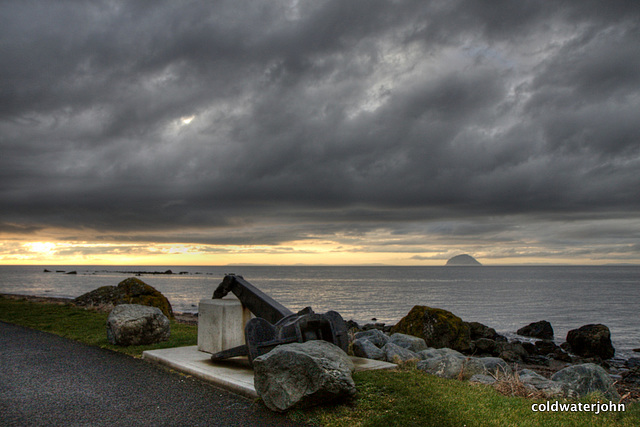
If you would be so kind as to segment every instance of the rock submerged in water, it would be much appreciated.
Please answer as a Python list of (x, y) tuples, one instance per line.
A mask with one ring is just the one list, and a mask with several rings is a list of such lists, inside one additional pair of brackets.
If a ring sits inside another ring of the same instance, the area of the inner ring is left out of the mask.
[(171, 305), (167, 298), (153, 287), (134, 277), (131, 277), (122, 281), (116, 286), (104, 286), (84, 294), (74, 299), (76, 305), (87, 307), (116, 306), (120, 304), (137, 304), (159, 308), (165, 316), (171, 319), (174, 318)]
[(458, 255), (451, 258), (447, 261), (446, 266), (479, 266), (483, 265), (473, 257), (467, 254), (461, 254), (463, 255)]

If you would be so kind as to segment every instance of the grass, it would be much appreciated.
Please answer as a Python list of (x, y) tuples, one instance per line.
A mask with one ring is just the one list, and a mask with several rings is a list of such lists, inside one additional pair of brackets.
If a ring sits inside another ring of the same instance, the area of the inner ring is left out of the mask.
[(109, 313), (81, 308), (71, 304), (61, 304), (39, 303), (18, 299), (12, 299), (0, 296), (0, 321), (16, 324), (51, 333), (87, 344), (120, 352), (136, 357), (141, 357), (143, 351), (155, 349), (197, 345), (197, 327), (171, 321), (171, 335), (169, 340), (158, 344), (123, 347), (110, 344), (107, 339), (106, 330), (106, 320)]
[[(533, 412), (530, 405), (546, 401), (504, 396), (489, 386), (475, 385), (460, 381), (444, 379), (423, 373), (410, 364), (399, 369), (391, 371), (370, 371), (355, 373), (354, 378), (357, 388), (357, 396), (350, 402), (311, 409), (290, 411), (289, 416), (294, 419), (324, 426), (347, 427), (368, 426), (571, 426), (640, 426), (640, 403), (628, 404), (625, 412), (612, 412), (596, 414), (591, 412)], [(69, 304), (65, 305), (49, 304), (10, 299), (0, 296), (0, 320), (49, 332), (85, 343), (140, 357), (144, 350), (197, 344), (197, 326), (172, 322), (170, 341), (154, 345), (127, 347), (120, 347), (109, 344), (106, 337), (106, 313), (82, 309)], [(579, 401), (583, 403), (593, 403), (606, 401), (595, 394)]]
[[(384, 426), (636, 426), (640, 425), (640, 404), (627, 405), (626, 412), (591, 413), (587, 412), (532, 412), (531, 404), (547, 401), (503, 396), (489, 386), (471, 384), (456, 380), (444, 379), (418, 371), (414, 366), (402, 369), (391, 371), (367, 371), (354, 374), (358, 393), (355, 400), (347, 404), (304, 411), (293, 411), (292, 417), (325, 426), (346, 427), (365, 426), (369, 427)], [(595, 394), (577, 401), (583, 403), (606, 402)]]

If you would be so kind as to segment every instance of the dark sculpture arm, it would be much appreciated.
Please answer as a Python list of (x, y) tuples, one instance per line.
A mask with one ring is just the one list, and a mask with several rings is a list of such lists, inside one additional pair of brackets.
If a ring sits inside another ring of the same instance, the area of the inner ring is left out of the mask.
[(225, 276), (223, 280), (213, 294), (213, 299), (221, 299), (231, 291), (255, 316), (264, 319), (273, 324), (277, 323), (281, 319), (294, 313), (267, 295), (245, 280), (242, 276), (229, 274)]

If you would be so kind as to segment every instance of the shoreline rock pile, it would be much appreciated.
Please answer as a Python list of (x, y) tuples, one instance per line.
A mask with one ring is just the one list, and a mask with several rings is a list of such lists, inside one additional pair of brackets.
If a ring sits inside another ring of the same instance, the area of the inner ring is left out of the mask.
[[(355, 333), (350, 349), (355, 356), (398, 363), (413, 360), (417, 362), (417, 368), (431, 374), (446, 378), (454, 378), (490, 384), (505, 376), (517, 376), (526, 387), (543, 392), (548, 396), (567, 397), (580, 397), (594, 391), (600, 391), (608, 399), (619, 400), (620, 396), (616, 390), (611, 376), (603, 367), (609, 368), (607, 360), (614, 356), (615, 350), (611, 342), (609, 329), (604, 325), (587, 325), (568, 332), (567, 342), (559, 346), (554, 342), (554, 332), (551, 324), (544, 320), (529, 324), (517, 330), (518, 335), (535, 339), (534, 342), (507, 339), (492, 328), (477, 322), (466, 322), (449, 311), (423, 306), (416, 306), (394, 326), (370, 325)], [(627, 364), (630, 370), (621, 376), (624, 381), (640, 383), (640, 362), (637, 367), (633, 357)], [(531, 369), (512, 370), (512, 366), (519, 365), (539, 366), (547, 371), (556, 371), (549, 379)]]

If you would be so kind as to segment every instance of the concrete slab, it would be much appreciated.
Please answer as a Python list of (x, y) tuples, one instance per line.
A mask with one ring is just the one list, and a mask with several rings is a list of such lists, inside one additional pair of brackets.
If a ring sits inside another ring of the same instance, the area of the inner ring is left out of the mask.
[[(197, 346), (182, 347), (147, 351), (143, 352), (143, 359), (164, 365), (173, 369), (212, 383), (220, 387), (249, 398), (258, 398), (254, 385), (254, 376), (246, 357), (237, 357), (225, 361), (211, 362), (209, 353), (199, 351)], [(356, 357), (351, 357), (357, 371), (380, 369), (392, 369), (397, 366), (391, 363)]]

